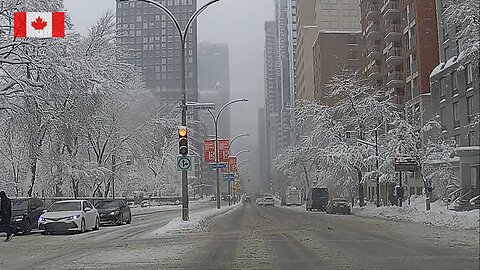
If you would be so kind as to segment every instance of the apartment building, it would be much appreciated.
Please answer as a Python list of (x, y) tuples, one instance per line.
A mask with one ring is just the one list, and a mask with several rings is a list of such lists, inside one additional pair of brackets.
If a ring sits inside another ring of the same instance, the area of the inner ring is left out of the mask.
[(459, 39), (464, 38), (457, 35), (462, 26), (458, 25), (448, 28), (445, 23), (445, 0), (437, 0), (438, 34), (439, 57), (440, 62), (431, 74), (430, 78), (432, 98), (432, 113), (440, 116), (442, 127), (442, 136), (454, 140), (457, 146), (457, 151), (458, 158), (451, 164), (456, 168), (457, 176), (460, 180), (462, 192), (466, 199), (479, 194), (478, 190), (480, 186), (480, 145), (479, 141), (480, 131), (480, 125), (474, 122), (480, 111), (479, 78), (478, 63), (474, 63), (465, 58), (462, 54), (463, 49), (460, 44)]

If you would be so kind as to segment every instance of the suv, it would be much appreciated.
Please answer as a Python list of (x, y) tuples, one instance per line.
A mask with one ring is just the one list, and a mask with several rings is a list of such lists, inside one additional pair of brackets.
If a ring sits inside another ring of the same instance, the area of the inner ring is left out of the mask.
[(15, 227), (17, 231), (21, 231), (25, 235), (30, 234), (32, 228), (37, 228), (38, 220), (39, 216), (44, 213), (42, 212), (45, 210), (43, 202), (39, 199), (35, 198), (16, 198), (11, 200), (12, 204), (12, 215), (11, 224)]
[(264, 202), (263, 205), (266, 206), (274, 206), (275, 202), (274, 197), (270, 196), (265, 196), (263, 202)]

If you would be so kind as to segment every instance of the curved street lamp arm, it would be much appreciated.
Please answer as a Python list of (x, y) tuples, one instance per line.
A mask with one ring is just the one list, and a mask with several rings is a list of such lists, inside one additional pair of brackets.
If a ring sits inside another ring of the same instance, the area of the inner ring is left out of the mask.
[(185, 42), (187, 39), (188, 34), (188, 30), (200, 13), (201, 13), (205, 10), (211, 5), (220, 1), (222, 0), (214, 0), (209, 2), (196, 11), (195, 12), (190, 18), (186, 25), (184, 30), (182, 33), (183, 37), (182, 37)]
[(217, 120), (223, 110), (229, 105), (234, 103), (241, 102), (245, 102), (249, 100), (242, 98), (244, 99), (238, 99), (232, 100), (223, 105), (217, 114), (217, 118), (216, 116)]
[(238, 155), (241, 155), (239, 154), (250, 152), (249, 150), (245, 149), (243, 150), (242, 150), (235, 154), (236, 155), (233, 155), (238, 157)]
[[(212, 111), (209, 109), (207, 109), (207, 110), (212, 117), (215, 123), (216, 122), (217, 122), (216, 118)], [(215, 134), (214, 136), (216, 136)]]
[(157, 7), (166, 13), (170, 18), (176, 27), (180, 35), (183, 36), (183, 31), (179, 23), (174, 14), (163, 5), (155, 1), (149, 0), (136, 0), (136, 1), (148, 3), (153, 5)]
[(244, 134), (240, 134), (236, 136), (230, 140), (230, 145), (232, 145), (235, 140), (241, 137), (251, 136), (247, 133), (242, 133)]

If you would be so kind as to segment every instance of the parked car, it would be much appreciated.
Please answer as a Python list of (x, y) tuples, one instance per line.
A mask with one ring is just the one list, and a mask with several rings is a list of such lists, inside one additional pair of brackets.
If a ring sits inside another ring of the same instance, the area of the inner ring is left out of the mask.
[(244, 200), (242, 201), (250, 203), (251, 201), (251, 197), (247, 195), (248, 196), (244, 196)]
[(264, 198), (257, 198), (256, 201), (257, 204), (263, 206), (264, 204)]
[(306, 210), (311, 212), (314, 208), (321, 211), (325, 211), (326, 207), (328, 203), (328, 189), (323, 187), (316, 187), (310, 189), (307, 194), (306, 201)]
[(103, 224), (110, 224), (121, 225), (125, 223), (130, 225), (132, 219), (130, 208), (123, 200), (105, 199), (107, 200), (100, 200), (95, 203), (95, 207), (98, 211), (100, 216), (100, 222), (103, 226)]
[(216, 197), (217, 196), (213, 195), (210, 197), (210, 201), (216, 201)]
[(53, 204), (39, 217), (38, 224), (39, 230), (43, 230), (43, 234), (48, 234), (54, 232), (76, 231), (82, 233), (90, 229), (97, 230), (100, 226), (100, 220), (99, 213), (89, 201), (85, 200), (68, 200), (66, 201), (58, 201)]
[(265, 196), (263, 200), (263, 205), (266, 206), (274, 206), (275, 204), (275, 200), (273, 196)]
[(351, 213), (351, 209), (349, 201), (345, 198), (333, 198), (328, 204), (326, 210), (327, 214), (333, 214), (340, 213), (349, 214)]
[(143, 200), (141, 203), (141, 207), (149, 207), (150, 205), (150, 201), (148, 200)]
[(23, 235), (27, 235), (30, 234), (32, 229), (38, 227), (38, 219), (45, 209), (43, 203), (40, 199), (34, 198), (15, 198), (11, 200), (12, 202), (12, 217), (11, 222), (17, 231), (18, 232), (22, 232)]

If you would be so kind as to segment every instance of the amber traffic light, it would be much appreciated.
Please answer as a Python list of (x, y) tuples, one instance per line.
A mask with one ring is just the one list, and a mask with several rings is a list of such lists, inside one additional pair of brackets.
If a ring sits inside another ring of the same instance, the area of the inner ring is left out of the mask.
[(178, 129), (179, 143), (179, 154), (183, 155), (187, 155), (188, 153), (188, 143), (187, 136), (188, 134), (187, 127), (183, 126), (180, 126)]

